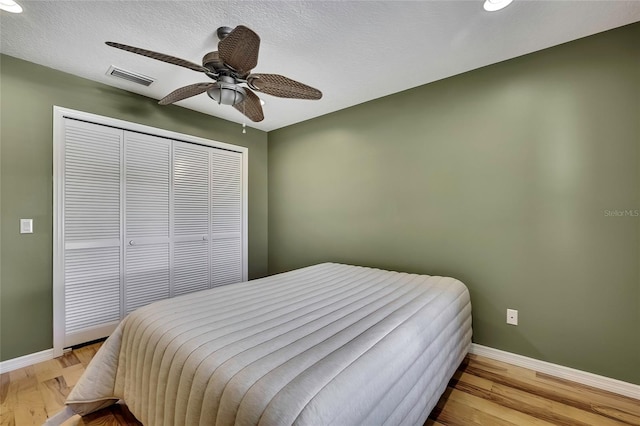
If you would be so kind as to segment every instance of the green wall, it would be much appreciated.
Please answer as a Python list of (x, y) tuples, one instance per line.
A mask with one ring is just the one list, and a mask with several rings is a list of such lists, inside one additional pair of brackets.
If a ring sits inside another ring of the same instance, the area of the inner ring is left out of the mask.
[[(267, 133), (250, 129), (243, 136), (240, 125), (175, 106), (161, 107), (154, 100), (48, 68), (2, 55), (0, 59), (0, 210), (1, 214), (0, 281), (0, 361), (51, 348), (52, 344), (52, 123), (53, 105), (65, 107), (247, 147), (249, 148), (249, 274), (252, 279), (267, 274)], [(33, 218), (35, 234), (19, 235), (19, 218)]]
[[(469, 286), (473, 306), (474, 342), (640, 385), (640, 216), (607, 217), (605, 210), (640, 210), (640, 24), (634, 24), (399, 93), (269, 133), (269, 272), (274, 273), (324, 261), (333, 261), (458, 278)], [(506, 308), (519, 309), (519, 327), (505, 324)]]

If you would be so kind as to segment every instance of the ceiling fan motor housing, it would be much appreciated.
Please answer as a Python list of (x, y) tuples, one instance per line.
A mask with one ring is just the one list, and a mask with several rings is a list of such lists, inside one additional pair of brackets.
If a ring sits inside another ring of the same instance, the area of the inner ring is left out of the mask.
[(221, 76), (215, 85), (207, 90), (207, 95), (220, 104), (229, 105), (235, 105), (243, 101), (246, 96), (246, 92), (244, 88), (235, 83), (235, 79), (233, 77)]

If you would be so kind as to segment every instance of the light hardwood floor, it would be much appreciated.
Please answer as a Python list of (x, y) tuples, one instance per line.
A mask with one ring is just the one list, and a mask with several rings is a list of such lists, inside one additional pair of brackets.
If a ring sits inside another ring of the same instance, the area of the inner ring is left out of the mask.
[[(596, 426), (619, 425), (640, 425), (640, 401), (563, 380), (522, 368), (470, 354), (457, 371), (426, 425), (488, 425), (492, 426), (511, 425), (583, 425)], [(97, 343), (77, 349), (59, 358), (0, 375), (0, 425), (5, 426), (41, 425), (47, 418), (63, 408), (66, 397), (101, 344)], [(140, 425), (124, 405), (116, 405), (83, 418), (76, 416), (65, 422), (65, 426), (92, 425)]]

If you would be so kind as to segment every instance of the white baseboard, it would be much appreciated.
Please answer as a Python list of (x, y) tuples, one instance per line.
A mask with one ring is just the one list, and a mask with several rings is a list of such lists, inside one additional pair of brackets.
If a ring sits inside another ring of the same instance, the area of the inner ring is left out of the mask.
[(575, 382), (636, 399), (640, 399), (640, 385), (630, 383), (563, 366), (539, 360), (516, 354), (472, 343), (470, 353), (511, 364), (546, 374), (563, 379)]
[(28, 366), (41, 362), (53, 359), (53, 349), (48, 349), (43, 351), (31, 354), (26, 355), (19, 357), (0, 362), (0, 374), (4, 373)]

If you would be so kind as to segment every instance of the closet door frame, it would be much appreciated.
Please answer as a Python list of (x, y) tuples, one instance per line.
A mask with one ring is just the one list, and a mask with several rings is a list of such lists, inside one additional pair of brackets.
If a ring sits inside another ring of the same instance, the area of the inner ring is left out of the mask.
[(171, 131), (113, 118), (75, 110), (54, 105), (53, 110), (53, 354), (55, 358), (64, 354), (65, 324), (64, 247), (64, 190), (65, 160), (64, 119), (70, 119), (77, 120), (160, 137), (175, 141), (191, 143), (241, 153), (242, 157), (242, 255), (243, 282), (248, 280), (248, 148)]

